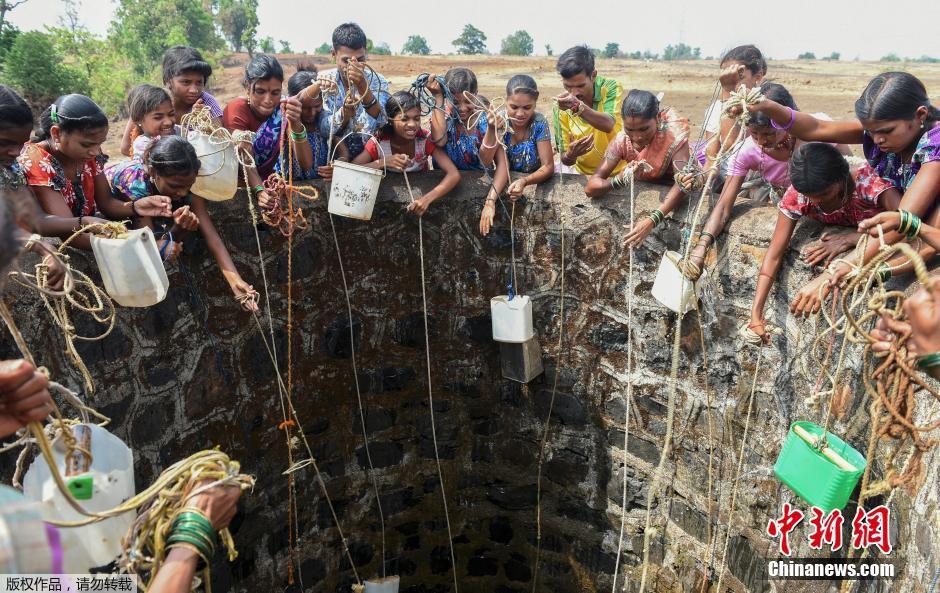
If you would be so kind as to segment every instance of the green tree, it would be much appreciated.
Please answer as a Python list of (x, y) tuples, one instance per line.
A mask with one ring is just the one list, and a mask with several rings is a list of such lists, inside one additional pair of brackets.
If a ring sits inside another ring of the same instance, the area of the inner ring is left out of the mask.
[(425, 55), (429, 55), (431, 52), (426, 39), (420, 35), (410, 35), (402, 47), (401, 54)]
[(679, 43), (676, 45), (667, 45), (664, 49), (662, 59), (667, 61), (678, 60), (686, 60), (701, 59), (701, 49), (698, 47), (693, 48), (683, 43)]
[(3, 72), (4, 82), (17, 89), (26, 101), (39, 110), (44, 108), (59, 95), (73, 92), (88, 93), (88, 80), (79, 69), (64, 63), (63, 56), (54, 46), (50, 35), (37, 31), (29, 31), (19, 35), (8, 53)]
[(367, 40), (367, 50), (370, 54), (377, 55), (390, 55), (392, 54), (390, 46), (385, 42), (381, 42), (376, 46), (371, 40)]
[(816, 56), (814, 52), (803, 52), (797, 56), (798, 61), (799, 60), (815, 60)]
[(6, 60), (6, 55), (12, 47), (16, 39), (20, 32), (18, 28), (8, 23), (6, 23), (0, 31), (0, 65)]
[(6, 17), (9, 12), (28, 1), (29, 0), (0, 0), (0, 31), (2, 31), (7, 24)]
[(466, 24), (460, 36), (451, 43), (457, 48), (458, 54), (468, 55), (479, 54), (483, 54), (487, 52), (486, 43), (487, 38), (485, 34), (471, 24)]
[(279, 40), (280, 45), (281, 45), (280, 49), (280, 53), (287, 54), (293, 53), (293, 51), (288, 40)]
[(329, 42), (324, 42), (319, 46), (315, 49), (315, 53), (319, 55), (328, 55), (331, 53), (332, 47)]
[(614, 42), (610, 42), (605, 46), (604, 53), (604, 57), (609, 58), (615, 58), (620, 54), (620, 50), (619, 43)]
[(155, 65), (159, 63), (166, 49), (175, 45), (188, 45), (207, 52), (213, 52), (224, 48), (224, 42), (218, 35), (212, 17), (200, 0), (117, 0), (117, 8), (111, 26), (111, 41), (129, 57), (139, 75), (145, 76), (152, 72)]
[(254, 47), (254, 40), (259, 22), (257, 14), (257, 0), (218, 0), (217, 9), (215, 19), (225, 38), (229, 43), (234, 51), (241, 52), (244, 47), (251, 53)]
[(549, 44), (545, 44), (544, 48), (545, 48), (546, 53), (549, 57), (553, 56), (553, 50), (551, 45)]
[(260, 39), (259, 42), (259, 48), (263, 53), (270, 54), (275, 53), (275, 47), (273, 38), (271, 36), (267, 36)]
[(500, 54), (507, 55), (528, 56), (533, 53), (534, 45), (533, 39), (527, 31), (523, 30), (519, 30), (502, 39), (501, 49)]
[(830, 55), (822, 59), (829, 61), (839, 61), (842, 55), (838, 52), (832, 52)]
[(891, 53), (887, 55), (882, 57), (880, 61), (887, 62), (901, 62), (901, 58), (895, 53)]

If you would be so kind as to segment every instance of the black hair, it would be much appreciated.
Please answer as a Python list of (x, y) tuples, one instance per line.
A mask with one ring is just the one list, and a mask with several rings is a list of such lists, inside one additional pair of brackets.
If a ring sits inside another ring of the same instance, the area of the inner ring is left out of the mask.
[(287, 85), (289, 96), (295, 96), (299, 94), (305, 89), (317, 80), (318, 71), (316, 65), (312, 63), (303, 62), (297, 65), (297, 70), (289, 79)]
[(28, 127), (31, 128), (34, 124), (34, 117), (28, 105), (16, 92), (6, 85), (0, 85), (0, 129), (24, 128)]
[(766, 74), (767, 70), (767, 63), (761, 51), (755, 45), (749, 44), (735, 47), (725, 53), (721, 58), (720, 65), (723, 65), (731, 61), (742, 63), (753, 75)]
[(794, 150), (789, 163), (789, 172), (792, 186), (803, 195), (819, 194), (840, 181), (845, 181), (847, 191), (854, 186), (848, 163), (836, 147), (827, 143), (819, 142), (809, 142), (801, 145)]
[(58, 98), (55, 102), (45, 109), (40, 117), (40, 127), (36, 137), (36, 141), (43, 141), (51, 138), (51, 129), (53, 125), (58, 125), (59, 129), (64, 132), (84, 131), (103, 128), (109, 126), (109, 121), (106, 115), (94, 101), (86, 96), (78, 94), (69, 94)]
[(914, 120), (918, 107), (926, 107), (928, 112), (927, 121), (940, 121), (940, 111), (931, 105), (925, 86), (917, 77), (905, 72), (886, 72), (877, 76), (870, 81), (855, 104), (855, 115), (860, 120)]
[(392, 120), (397, 116), (413, 109), (417, 109), (420, 111), (420, 103), (416, 96), (409, 92), (405, 91), (397, 91), (391, 95), (386, 103), (385, 108), (386, 117), (388, 121), (382, 128), (382, 133), (387, 137), (393, 136), (394, 128)]
[(257, 82), (266, 81), (273, 79), (279, 80), (283, 82), (284, 78), (283, 68), (275, 57), (264, 54), (256, 54), (246, 66), (244, 76), (243, 83), (246, 88), (251, 89)]
[(521, 93), (526, 94), (534, 98), (538, 98), (539, 92), (536, 81), (531, 76), (523, 74), (517, 74), (508, 81), (506, 88), (506, 96), (508, 97), (516, 93)]
[(152, 174), (166, 177), (198, 173), (201, 165), (194, 147), (183, 136), (163, 136), (156, 141), (151, 143), (145, 151), (142, 158), (143, 162), (147, 164)]
[(634, 117), (639, 118), (644, 120), (655, 119), (659, 113), (660, 109), (660, 103), (658, 98), (650, 92), (645, 90), (631, 89), (622, 102), (621, 111), (622, 118)]
[(462, 67), (456, 67), (448, 70), (444, 76), (444, 82), (450, 92), (455, 98), (462, 95), (466, 91), (475, 95), (478, 90), (478, 84), (476, 76), (474, 72), (468, 68)]
[(149, 113), (156, 110), (163, 102), (172, 102), (169, 92), (164, 88), (148, 84), (142, 84), (133, 88), (128, 95), (128, 106), (129, 116), (132, 121), (139, 123)]
[[(781, 84), (769, 82), (764, 82), (759, 87), (760, 92), (767, 98), (783, 106), (794, 110), (799, 111), (794, 99), (788, 90)], [(748, 123), (749, 126), (758, 127), (772, 127), (772, 122), (771, 118), (762, 112), (752, 113)]]
[(353, 50), (358, 50), (367, 47), (367, 39), (365, 33), (357, 23), (344, 23), (335, 28), (332, 35), (332, 41), (333, 49), (337, 50), (341, 47), (347, 47)]
[(202, 75), (207, 82), (213, 71), (211, 65), (205, 61), (203, 57), (198, 50), (187, 46), (177, 45), (167, 49), (164, 54), (162, 68), (164, 84), (169, 84), (172, 79), (183, 74), (185, 72), (195, 72)]
[(593, 52), (587, 47), (582, 45), (570, 48), (563, 52), (559, 57), (556, 64), (556, 69), (563, 79), (568, 79), (573, 77), (582, 72), (587, 76), (591, 76), (595, 69), (595, 60)]

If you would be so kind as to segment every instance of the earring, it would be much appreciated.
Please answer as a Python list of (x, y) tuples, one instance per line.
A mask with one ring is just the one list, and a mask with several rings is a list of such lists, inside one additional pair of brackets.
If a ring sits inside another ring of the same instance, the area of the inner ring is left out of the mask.
[(925, 128), (925, 122), (923, 121), (921, 121), (920, 128), (923, 129)]

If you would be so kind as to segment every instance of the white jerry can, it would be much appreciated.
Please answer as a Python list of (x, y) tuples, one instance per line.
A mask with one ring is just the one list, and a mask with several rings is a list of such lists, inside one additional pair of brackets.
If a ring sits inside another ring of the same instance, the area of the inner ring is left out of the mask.
[(516, 295), (512, 299), (507, 295), (501, 295), (491, 299), (491, 310), (493, 339), (498, 342), (515, 343), (523, 343), (534, 337), (532, 304), (529, 297)]
[(667, 250), (662, 259), (652, 289), (652, 295), (662, 304), (671, 310), (682, 315), (695, 308), (696, 304), (701, 292), (700, 284), (701, 278), (693, 282), (684, 276), (678, 266), (681, 256), (676, 252)]
[(365, 588), (364, 589), (365, 593), (398, 593), (399, 590), (400, 576), (388, 576), (386, 577), (373, 579), (364, 581)]
[(91, 236), (91, 244), (106, 291), (116, 302), (125, 307), (148, 307), (160, 302), (166, 297), (169, 284), (164, 265), (151, 230), (146, 228), (132, 230), (120, 238), (107, 238)]
[(191, 189), (192, 193), (196, 195), (211, 201), (224, 201), (233, 198), (237, 190), (239, 169), (239, 164), (236, 158), (235, 148), (230, 139), (207, 134), (197, 130), (190, 130), (187, 135), (187, 140), (193, 145), (200, 162), (200, 169), (195, 182)]
[[(53, 454), (58, 471), (63, 475), (72, 495), (86, 511), (101, 512), (112, 509), (135, 495), (133, 455), (125, 443), (102, 427), (89, 424), (80, 424), (72, 427), (73, 433), (80, 446), (90, 449), (92, 457), (90, 465), (86, 456), (76, 452), (71, 464), (66, 462), (66, 448), (61, 435), (53, 444)], [(64, 572), (71, 574), (87, 574), (91, 568), (107, 565), (122, 553), (122, 541), (136, 517), (134, 510), (129, 512), (81, 527), (61, 528)], [(87, 518), (72, 507), (53, 479), (50, 467), (39, 457), (28, 469), (22, 484), (25, 497), (40, 503), (43, 520), (75, 521)]]

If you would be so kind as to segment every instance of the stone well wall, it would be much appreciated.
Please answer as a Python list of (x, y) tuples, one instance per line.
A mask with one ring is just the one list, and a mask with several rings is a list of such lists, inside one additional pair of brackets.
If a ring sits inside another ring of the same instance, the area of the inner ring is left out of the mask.
[[(661, 254), (680, 243), (686, 211), (675, 214), (635, 254), (635, 285), (627, 284), (628, 253), (621, 245), (630, 202), (623, 192), (592, 202), (582, 192), (583, 177), (569, 177), (538, 187), (516, 206), (517, 289), (532, 297), (546, 373), (525, 387), (501, 378), (498, 346), (491, 339), (488, 299), (507, 290), (511, 248), (508, 214), (503, 209), (489, 238), (476, 229), (485, 186), (475, 175), (465, 174), (457, 191), (433, 206), (423, 221), (431, 363), (437, 434), (462, 591), (531, 592), (536, 544), (536, 481), (540, 445), (555, 377), (557, 386), (543, 466), (540, 592), (609, 591), (615, 566), (624, 479), (627, 493), (624, 558), (631, 590), (637, 589), (648, 484), (663, 444), (675, 317), (649, 296)], [(113, 419), (114, 431), (135, 449), (141, 488), (173, 461), (205, 447), (220, 446), (258, 477), (258, 488), (245, 500), (232, 528), (241, 553), (235, 563), (215, 563), (213, 590), (240, 592), (279, 590), (287, 585), (287, 454), (273, 369), (252, 316), (239, 310), (200, 239), (193, 239), (180, 266), (173, 266), (169, 298), (150, 309), (120, 309), (116, 328), (106, 339), (78, 346), (99, 386), (89, 401)], [(422, 311), (417, 220), (402, 211), (408, 199), (404, 185), (390, 175), (371, 222), (335, 219), (350, 289), (358, 367), (368, 435), (385, 517), (388, 570), (402, 575), (403, 593), (451, 592), (450, 559), (430, 425)], [(713, 559), (705, 552), (711, 521), (727, 525), (731, 486), (757, 354), (734, 336), (751, 303), (757, 270), (776, 218), (772, 207), (742, 203), (711, 265), (701, 323), (693, 312), (682, 323), (674, 444), (664, 472), (665, 494), (654, 506), (651, 584), (654, 591), (697, 591), (702, 572)], [(350, 358), (349, 321), (325, 202), (307, 207), (310, 228), (295, 239), (292, 264), (294, 401), (336, 508), (360, 575), (373, 576), (381, 571), (381, 527), (366, 462)], [(772, 546), (762, 532), (767, 522), (792, 495), (775, 480), (771, 468), (791, 420), (820, 417), (803, 402), (809, 387), (797, 364), (798, 347), (792, 334), (774, 339), (761, 364), (728, 554), (725, 583), (735, 591), (770, 591), (759, 570)], [(316, 592), (347, 591), (354, 578), (311, 468), (297, 473), (302, 590)], [(892, 499), (902, 576), (889, 590), (924, 592), (940, 559), (937, 511), (940, 485), (936, 455), (930, 457), (927, 485), (916, 501), (901, 492)], [(81, 379), (62, 354), (62, 340), (33, 294), (10, 288), (7, 297), (31, 345), (56, 377), (78, 388)], [(210, 209), (243, 275), (259, 289), (262, 284), (254, 233), (243, 196)], [(288, 254), (284, 238), (261, 226), (261, 245), (271, 293), (277, 348), (286, 366)], [(811, 273), (792, 250), (770, 304), (777, 321), (786, 319), (786, 299)], [(864, 451), (868, 424), (859, 390), (843, 420), (835, 423), (835, 430)], [(651, 210), (667, 188), (639, 184), (636, 212)], [(633, 330), (634, 373), (627, 373), (627, 297), (634, 297)], [(628, 451), (623, 452), (626, 385), (634, 381)], [(558, 351), (562, 246), (565, 255), (563, 348)], [(776, 591), (823, 591), (823, 583), (777, 582)], [(797, 248), (819, 235), (820, 228), (809, 223), (798, 230)], [(417, 191), (429, 189), (438, 178), (431, 174), (411, 178)], [(712, 450), (714, 488), (708, 496), (708, 458)], [(13, 355), (12, 341), (3, 339), (0, 354)], [(75, 256), (76, 265), (94, 269), (87, 256)], [(700, 326), (708, 349), (703, 357)]]

